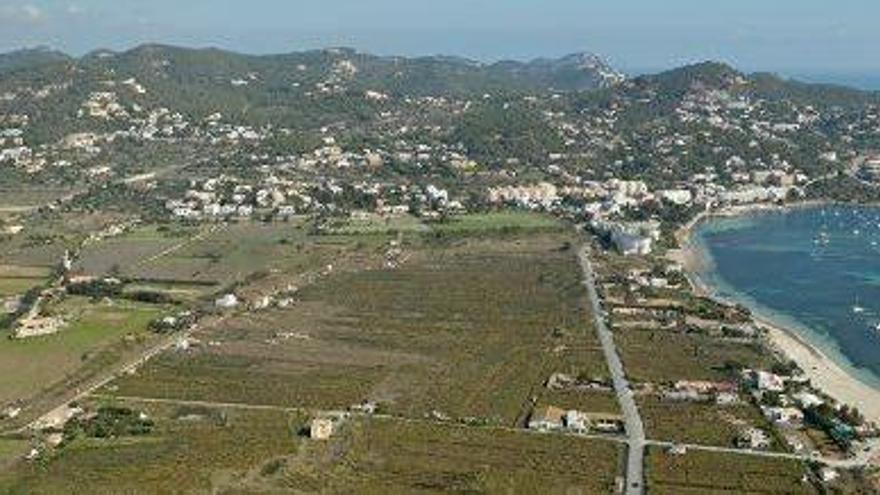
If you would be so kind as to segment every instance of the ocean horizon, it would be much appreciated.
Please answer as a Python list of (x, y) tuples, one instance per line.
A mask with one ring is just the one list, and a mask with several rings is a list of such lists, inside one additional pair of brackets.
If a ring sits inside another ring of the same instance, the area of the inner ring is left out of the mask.
[(850, 87), (867, 91), (880, 91), (880, 74), (872, 73), (857, 73), (830, 72), (826, 73), (796, 73), (791, 76), (793, 79), (814, 84), (830, 84)]

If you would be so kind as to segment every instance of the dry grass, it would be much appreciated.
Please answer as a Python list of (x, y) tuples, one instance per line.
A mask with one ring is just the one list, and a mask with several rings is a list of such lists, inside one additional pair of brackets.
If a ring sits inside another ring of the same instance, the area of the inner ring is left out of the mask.
[(718, 380), (729, 378), (728, 364), (759, 369), (768, 369), (773, 363), (773, 356), (757, 343), (751, 344), (727, 342), (707, 336), (682, 334), (663, 330), (648, 330), (620, 329), (615, 335), (628, 376), (634, 381), (655, 382), (668, 382), (685, 379), (692, 380)]
[(646, 459), (646, 475), (649, 492), (653, 494), (748, 494), (752, 495), (765, 494), (817, 494), (817, 490), (808, 482), (801, 480), (807, 472), (806, 466), (799, 461), (768, 458), (726, 453), (715, 453), (691, 450), (684, 455), (677, 456), (668, 454), (659, 448), (653, 448), (648, 451)]
[[(454, 418), (475, 417), (498, 424), (515, 425), (528, 412), (530, 398), (541, 393), (544, 381), (555, 371), (607, 379), (607, 370), (590, 326), (573, 251), (559, 251), (566, 238), (557, 234), (410, 247), (412, 258), (398, 270), (342, 271), (302, 291), (296, 307), (237, 318), (199, 337), (204, 341), (218, 341), (222, 345), (202, 348), (191, 355), (167, 355), (116, 384), (120, 395), (150, 396), (334, 408), (343, 408), (366, 399), (381, 401), (388, 412), (418, 418), (437, 410)], [(276, 335), (286, 333), (295, 337), (278, 339)]]
[[(740, 431), (748, 427), (759, 427), (770, 434), (772, 428), (754, 405), (746, 403), (734, 405), (722, 406), (717, 405), (679, 402), (667, 402), (655, 397), (646, 397), (639, 400), (639, 407), (645, 426), (647, 436), (652, 439), (685, 443), (734, 447), (736, 437)], [(770, 450), (782, 450), (783, 446), (775, 441)]]

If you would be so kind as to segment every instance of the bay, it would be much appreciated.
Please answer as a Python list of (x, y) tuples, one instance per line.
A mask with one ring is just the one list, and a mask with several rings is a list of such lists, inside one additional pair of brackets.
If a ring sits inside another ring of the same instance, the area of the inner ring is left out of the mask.
[(718, 296), (744, 304), (760, 315), (798, 333), (800, 337), (823, 351), (840, 364), (858, 374), (863, 380), (876, 385), (880, 384), (880, 207), (829, 205), (750, 213), (741, 216), (712, 218), (696, 226), (693, 240), (706, 261), (698, 275)]

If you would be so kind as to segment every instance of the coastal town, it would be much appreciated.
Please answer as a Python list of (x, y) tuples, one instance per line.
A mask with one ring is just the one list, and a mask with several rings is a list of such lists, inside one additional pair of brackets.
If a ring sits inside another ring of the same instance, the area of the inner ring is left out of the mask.
[[(583, 87), (564, 90), (523, 79), (528, 67), (502, 73), (510, 86), (497, 86), (495, 68), (455, 61), (379, 57), (344, 49), (316, 50), (275, 59), (148, 45), (126, 52), (101, 51), (0, 73), (0, 313), (7, 338), (0, 347), (0, 379), (0, 488), (56, 490), (70, 476), (97, 492), (146, 484), (153, 491), (265, 491), (476, 490), (585, 486), (588, 492), (870, 493), (880, 487), (880, 393), (799, 334), (717, 294), (702, 277), (706, 260), (692, 237), (711, 218), (843, 202), (870, 203), (880, 199), (880, 100), (859, 91), (813, 90), (765, 75), (748, 76), (721, 64), (705, 63), (631, 80), (586, 53), (557, 62), (587, 75)], [(146, 479), (131, 466), (98, 467), (111, 458), (152, 459), (158, 472), (186, 474)], [(197, 448), (205, 459), (178, 464), (179, 452)], [(767, 489), (756, 488), (754, 463), (761, 463)], [(730, 469), (712, 480), (717, 464)]]

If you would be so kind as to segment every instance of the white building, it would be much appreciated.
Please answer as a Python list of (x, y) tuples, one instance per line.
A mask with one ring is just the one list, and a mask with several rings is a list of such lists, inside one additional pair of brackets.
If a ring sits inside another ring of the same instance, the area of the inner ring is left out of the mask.
[(693, 198), (691, 191), (684, 189), (676, 189), (674, 190), (663, 190), (658, 193), (661, 198), (671, 203), (678, 205), (687, 205), (692, 202)]
[(215, 300), (215, 306), (219, 308), (230, 309), (236, 307), (239, 303), (238, 298), (233, 294), (227, 294)]

